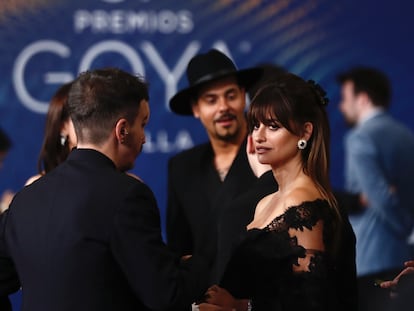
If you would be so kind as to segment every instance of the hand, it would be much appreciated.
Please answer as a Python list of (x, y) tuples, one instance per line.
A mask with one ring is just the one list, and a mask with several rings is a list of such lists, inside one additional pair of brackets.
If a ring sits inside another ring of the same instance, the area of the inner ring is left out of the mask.
[(191, 258), (193, 256), (191, 255), (183, 255), (181, 258), (182, 261), (185, 261)]
[(380, 285), (381, 288), (392, 289), (396, 289), (399, 282), (402, 276), (409, 274), (414, 273), (414, 260), (412, 260), (404, 263), (404, 264), (406, 268), (401, 271), (393, 280), (387, 281), (382, 282)]
[(204, 303), (200, 303), (202, 304), (198, 305), (198, 310), (201, 311), (235, 311), (235, 309), (233, 308), (228, 308), (219, 306), (212, 304)]
[(246, 150), (247, 155), (249, 164), (252, 170), (257, 177), (259, 177), (264, 173), (271, 169), (270, 165), (260, 163), (256, 154), (255, 149), (254, 143), (251, 135), (248, 135), (247, 139)]
[(205, 295), (205, 300), (208, 304), (212, 304), (223, 308), (223, 310), (238, 310), (240, 307), (241, 301), (238, 300), (233, 297), (227, 290), (216, 285), (212, 285), (207, 291)]

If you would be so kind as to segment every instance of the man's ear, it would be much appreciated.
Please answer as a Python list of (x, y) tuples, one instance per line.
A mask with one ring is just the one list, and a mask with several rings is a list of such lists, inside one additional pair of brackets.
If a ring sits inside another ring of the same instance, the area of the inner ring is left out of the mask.
[(191, 101), (191, 106), (193, 113), (193, 114), (195, 118), (199, 118), (200, 114), (199, 113), (199, 107), (197, 103), (193, 101), (192, 103)]
[(119, 143), (123, 144), (125, 141), (126, 137), (128, 134), (129, 123), (128, 122), (125, 118), (121, 118), (116, 122), (115, 129), (115, 135), (118, 142)]
[(368, 103), (372, 105), (371, 100), (367, 93), (365, 92), (361, 92), (356, 95), (356, 102), (358, 106), (362, 107), (367, 106)]
[(307, 141), (311, 138), (313, 131), (313, 124), (310, 122), (305, 122), (305, 124), (303, 126), (303, 137), (301, 137)]

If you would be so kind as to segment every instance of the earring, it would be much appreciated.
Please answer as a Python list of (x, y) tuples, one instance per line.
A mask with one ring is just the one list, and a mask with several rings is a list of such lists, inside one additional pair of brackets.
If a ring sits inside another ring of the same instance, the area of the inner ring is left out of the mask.
[(67, 140), (68, 136), (67, 136), (60, 134), (60, 143), (63, 147), (64, 146)]
[(303, 139), (300, 139), (297, 144), (298, 148), (298, 149), (303, 150), (307, 147), (307, 141)]

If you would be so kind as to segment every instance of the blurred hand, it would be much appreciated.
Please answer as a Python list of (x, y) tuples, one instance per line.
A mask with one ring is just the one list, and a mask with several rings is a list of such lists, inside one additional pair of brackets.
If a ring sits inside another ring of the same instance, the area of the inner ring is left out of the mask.
[(191, 258), (193, 256), (191, 255), (185, 255), (180, 258), (182, 259), (180, 260), (185, 261)]
[(387, 281), (382, 282), (380, 285), (381, 288), (392, 289), (396, 289), (399, 282), (402, 276), (409, 274), (414, 273), (414, 260), (412, 260), (404, 263), (404, 264), (406, 268), (401, 271), (393, 280)]
[(240, 301), (234, 298), (227, 290), (216, 285), (212, 285), (207, 291), (205, 295), (205, 301), (209, 304), (211, 304), (222, 307), (222, 310), (237, 310), (240, 303)]
[(261, 164), (259, 161), (255, 151), (255, 146), (251, 135), (248, 135), (247, 140), (246, 151), (250, 167), (256, 176), (259, 177), (264, 173), (271, 169), (270, 165), (265, 164)]
[(198, 307), (199, 311), (235, 311), (235, 309), (233, 308), (227, 308), (219, 306), (212, 304), (205, 303), (201, 303)]

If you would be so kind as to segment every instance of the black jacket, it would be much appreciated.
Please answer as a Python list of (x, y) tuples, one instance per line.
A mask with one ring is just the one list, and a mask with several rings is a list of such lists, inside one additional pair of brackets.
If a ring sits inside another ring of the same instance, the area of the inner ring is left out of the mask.
[(198, 271), (209, 269), (205, 259), (195, 257), (184, 265), (176, 255), (171, 252), (163, 242), (161, 236), (159, 212), (152, 192), (145, 184), (117, 170), (111, 160), (95, 150), (79, 149), (72, 152), (63, 164), (17, 194), (12, 203), (5, 224), (5, 238), (8, 255), (14, 263), (22, 285), (23, 295), (22, 311), (94, 311), (162, 310), (175, 306), (189, 305), (194, 295), (200, 294), (206, 286)]

